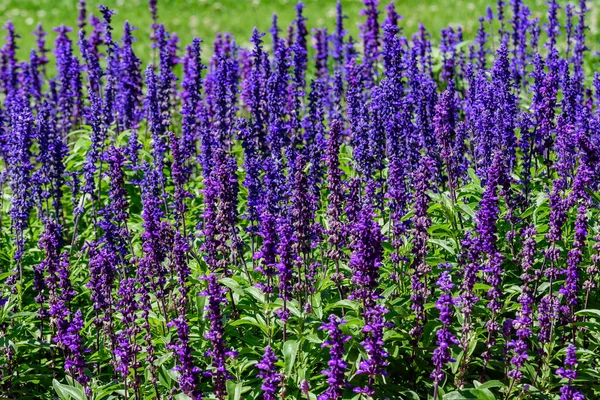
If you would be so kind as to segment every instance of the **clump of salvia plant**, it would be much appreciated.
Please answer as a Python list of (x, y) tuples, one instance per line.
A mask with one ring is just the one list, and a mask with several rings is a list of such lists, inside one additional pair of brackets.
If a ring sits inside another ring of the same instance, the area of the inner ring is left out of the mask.
[[(52, 44), (42, 24), (32, 33), (33, 50), (8, 21), (0, 58), (0, 397), (48, 399), (322, 399), (595, 399), (600, 389), (597, 377), (600, 241), (600, 79), (596, 40), (590, 40), (591, 4), (548, 1), (547, 16), (534, 12), (521, 0), (499, 1), (474, 23), (474, 34), (452, 25), (435, 35), (420, 24), (413, 33), (391, 3), (384, 8), (377, 0), (365, 0), (361, 15), (346, 16), (338, 0), (331, 30), (312, 26), (302, 2), (297, 4), (289, 27), (274, 15), (268, 33), (253, 28), (244, 39), (218, 33), (213, 43), (196, 38), (185, 44), (162, 20), (158, 1), (147, 2), (153, 25), (135, 28), (135, 21), (124, 23), (121, 35), (113, 24), (115, 11), (102, 6), (96, 12), (79, 0), (71, 25), (55, 27)], [(147, 57), (137, 53), (136, 42), (145, 34), (152, 40)]]

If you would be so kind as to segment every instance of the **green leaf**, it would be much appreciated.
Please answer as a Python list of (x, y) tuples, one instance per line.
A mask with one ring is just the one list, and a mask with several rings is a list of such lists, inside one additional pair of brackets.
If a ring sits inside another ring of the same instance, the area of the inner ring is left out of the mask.
[(159, 379), (159, 383), (166, 388), (170, 388), (172, 382), (172, 378), (170, 375), (171, 372), (175, 372), (169, 370), (163, 365), (159, 368), (158, 373)]
[(600, 310), (596, 309), (583, 309), (585, 310), (580, 310), (574, 313), (577, 315), (586, 316), (591, 316), (600, 318)]
[(478, 389), (501, 388), (505, 386), (505, 385), (502, 381), (496, 380), (492, 380), (484, 383), (479, 386)]
[(486, 389), (482, 389), (471, 389), (460, 391), (455, 391), (445, 394), (443, 397), (444, 400), (468, 400), (472, 399), (483, 400), (497, 400), (496, 396), (490, 391)]
[(317, 292), (313, 294), (312, 299), (311, 306), (312, 304), (312, 310), (320, 321), (321, 320), (323, 319), (323, 313), (321, 296), (320, 292)]
[(440, 325), (441, 327), (441, 322), (434, 320), (433, 321), (429, 321), (425, 324), (423, 334), (423, 342), (424, 346), (429, 346), (431, 345), (434, 334), (434, 333)]
[(479, 177), (473, 168), (469, 168), (467, 172), (470, 177), (472, 182), (477, 186), (481, 188), (481, 181)]
[(284, 358), (284, 372), (288, 377), (291, 373), (292, 369), (296, 359), (297, 354), (299, 347), (299, 342), (295, 340), (287, 340), (283, 345), (283, 350), (282, 350)]
[(304, 336), (305, 337), (303, 338), (312, 343), (318, 344), (322, 344), (323, 342), (324, 341), (320, 339), (314, 334), (308, 334)]
[(433, 243), (438, 245), (444, 249), (449, 253), (453, 255), (457, 252), (455, 250), (451, 245), (452, 242), (448, 240), (436, 239), (429, 239), (429, 242)]
[(227, 380), (227, 384), (228, 400), (240, 400), (241, 398), (242, 390), (243, 386), (242, 382), (237, 382), (237, 383), (231, 380)]
[(86, 400), (86, 398), (83, 390), (79, 388), (63, 384), (62, 384), (55, 379), (53, 381), (53, 386), (56, 392), (61, 399), (66, 400), (74, 399), (77, 400)]
[(492, 392), (487, 389), (481, 389), (481, 385), (478, 389), (470, 389), (459, 391), (455, 391), (445, 394), (443, 397), (444, 400), (469, 400), (473, 399), (482, 400), (496, 400), (497, 398)]
[(476, 217), (475, 216), (475, 212), (473, 208), (467, 204), (461, 203), (459, 203), (458, 206), (460, 209), (472, 218)]
[(547, 201), (548, 203), (548, 196), (544, 191), (540, 191), (536, 199), (536, 206), (538, 209), (541, 205), (546, 203)]
[(244, 290), (249, 294), (252, 295), (259, 303), (264, 304), (265, 302), (265, 297), (263, 292), (259, 289), (255, 287), (249, 287)]
[(222, 284), (233, 291), (236, 295), (242, 296), (244, 292), (242, 288), (234, 279), (225, 277), (226, 278), (222, 278), (218, 281)]
[(496, 397), (490, 390), (486, 389), (482, 389), (481, 387), (477, 389), (472, 389), (467, 392), (469, 392), (473, 394), (478, 400), (496, 400)]
[(399, 393), (403, 398), (410, 400), (420, 400), (420, 398), (418, 394), (412, 391), (408, 390), (407, 391), (403, 391)]
[(245, 316), (240, 318), (239, 319), (228, 322), (228, 325), (233, 326), (249, 325), (254, 326), (259, 328), (266, 334), (268, 334), (268, 327), (266, 323), (262, 323), (255, 318), (249, 316)]
[(487, 291), (491, 289), (491, 286), (487, 284), (481, 283), (476, 283), (473, 287), (474, 290), (480, 290)]
[(351, 300), (343, 299), (345, 300), (340, 300), (334, 303), (330, 304), (325, 307), (325, 311), (328, 311), (332, 309), (341, 308), (349, 308), (353, 310), (358, 310), (359, 306), (357, 302)]
[(445, 400), (463, 400), (476, 399), (476, 397), (470, 394), (467, 398), (467, 393), (465, 392), (454, 391), (444, 395), (443, 398)]
[(464, 356), (464, 352), (465, 351), (461, 350), (456, 354), (453, 354), (455, 361), (450, 363), (452, 373), (455, 375), (461, 363)]

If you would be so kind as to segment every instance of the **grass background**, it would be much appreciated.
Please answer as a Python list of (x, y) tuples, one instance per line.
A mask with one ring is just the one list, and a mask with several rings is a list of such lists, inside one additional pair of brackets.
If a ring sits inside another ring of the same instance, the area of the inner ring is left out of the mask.
[[(181, 48), (189, 44), (194, 36), (200, 37), (205, 43), (205, 51), (210, 54), (210, 47), (217, 32), (231, 32), (240, 45), (248, 47), (251, 31), (254, 26), (265, 32), (270, 28), (272, 14), (277, 12), (282, 30), (294, 19), (296, 0), (158, 0), (159, 20), (169, 31), (177, 33), (181, 39)], [(401, 24), (408, 35), (415, 32), (419, 23), (423, 23), (435, 38), (439, 38), (439, 30), (449, 25), (464, 27), (465, 39), (472, 39), (478, 27), (478, 17), (485, 14), (486, 8), (490, 5), (495, 13), (496, 1), (471, 0), (394, 0), (398, 11), (404, 18)], [(11, 19), (21, 37), (19, 41), (19, 57), (26, 58), (35, 42), (31, 33), (39, 21), (47, 31), (62, 24), (75, 27), (77, 19), (77, 0), (0, 0), (0, 22), (2, 26)], [(97, 11), (98, 4), (104, 4), (116, 11), (113, 21), (116, 39), (121, 37), (123, 24), (127, 19), (138, 28), (135, 50), (143, 60), (148, 60), (151, 52), (149, 39), (151, 20), (147, 0), (88, 0), (88, 13)], [(325, 26), (332, 29), (335, 23), (335, 0), (304, 0), (308, 28)], [(346, 22), (347, 29), (354, 37), (358, 38), (358, 24), (365, 19), (358, 14), (362, 8), (362, 0), (342, 0), (344, 12), (349, 18)], [(532, 9), (534, 15), (545, 21), (545, 0), (525, 0), (526, 4)], [(588, 4), (591, 9), (588, 19), (592, 38), (597, 38), (598, 7)], [(55, 37), (52, 31), (48, 39), (50, 49)], [(380, 10), (388, 4), (388, 0), (380, 0)], [(76, 35), (74, 31), (71, 36), (76, 42)], [(563, 7), (566, 2), (558, 1)]]

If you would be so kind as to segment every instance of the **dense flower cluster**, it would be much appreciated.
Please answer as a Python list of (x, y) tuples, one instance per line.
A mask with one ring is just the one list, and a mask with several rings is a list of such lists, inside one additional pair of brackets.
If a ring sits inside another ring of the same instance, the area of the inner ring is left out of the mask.
[(451, 357), (451, 346), (457, 342), (456, 338), (450, 329), (452, 321), (452, 307), (455, 303), (452, 297), (451, 292), (455, 285), (452, 283), (449, 271), (444, 269), (440, 274), (436, 284), (442, 292), (436, 303), (436, 307), (440, 312), (439, 318), (442, 323), (442, 328), (437, 331), (437, 347), (434, 351), (432, 360), (436, 368), (431, 376), (435, 384), (434, 398), (437, 396), (438, 384), (446, 377), (443, 368), (448, 362), (457, 361)]
[(328, 362), (328, 369), (322, 372), (328, 377), (327, 382), (329, 386), (325, 392), (319, 396), (319, 400), (334, 400), (340, 398), (343, 394), (344, 387), (348, 385), (345, 379), (345, 372), (347, 365), (343, 358), (345, 352), (344, 343), (352, 338), (349, 336), (345, 336), (341, 330), (339, 325), (346, 324), (344, 320), (332, 314), (329, 318), (328, 322), (323, 324), (320, 329), (328, 332), (329, 339), (323, 343), (323, 347), (329, 346), (330, 350), (330, 359)]
[[(103, 6), (95, 12), (79, 0), (73, 27), (57, 26), (51, 48), (41, 24), (33, 33), (34, 48), (20, 61), (21, 39), (9, 21), (0, 56), (0, 397), (12, 398), (262, 399), (530, 398), (584, 399), (598, 395), (597, 366), (600, 259), (600, 80), (598, 55), (587, 35), (593, 17), (585, 0), (575, 5), (549, 1), (543, 18), (521, 0), (499, 1), (478, 20), (475, 38), (455, 25), (433, 35), (421, 24), (412, 35), (392, 3), (383, 8), (377, 0), (364, 0), (356, 39), (338, 0), (334, 29), (311, 28), (303, 3), (295, 5), (293, 22), (285, 30), (274, 15), (268, 34), (253, 28), (246, 40), (219, 33), (211, 47), (195, 37), (187, 47), (160, 21), (158, 1), (147, 2), (153, 24), (147, 32), (126, 21), (121, 32), (114, 25), (115, 11)], [(134, 52), (136, 40), (150, 34), (150, 63)]]

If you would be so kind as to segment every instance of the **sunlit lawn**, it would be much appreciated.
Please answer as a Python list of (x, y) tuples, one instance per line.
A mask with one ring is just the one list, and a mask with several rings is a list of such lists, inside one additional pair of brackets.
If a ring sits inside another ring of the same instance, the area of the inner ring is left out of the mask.
[[(247, 45), (252, 28), (256, 25), (262, 32), (269, 29), (273, 12), (278, 12), (281, 27), (285, 27), (294, 19), (296, 0), (177, 0), (159, 1), (159, 18), (169, 31), (177, 32), (183, 44), (188, 44), (195, 35), (211, 44), (216, 32), (231, 32), (241, 45)], [(496, 7), (495, 2), (480, 0), (433, 1), (429, 0), (398, 0), (396, 4), (397, 9), (404, 18), (402, 24), (407, 34), (412, 34), (421, 22), (437, 37), (441, 29), (449, 24), (463, 26), (466, 38), (471, 38), (477, 29), (477, 17), (484, 14), (487, 6)], [(8, 20), (12, 20), (20, 36), (20, 56), (25, 57), (35, 42), (30, 33), (38, 22), (42, 22), (46, 30), (62, 24), (75, 26), (77, 17), (77, 0), (0, 0), (0, 22), (3, 26)], [(150, 52), (149, 32), (151, 21), (147, 0), (89, 0), (87, 10), (96, 12), (98, 5), (102, 3), (116, 10), (114, 21), (116, 36), (120, 38), (123, 22), (128, 20), (139, 29), (136, 50), (142, 58), (148, 59)], [(335, 22), (335, 0), (306, 0), (305, 15), (309, 18), (308, 26), (325, 26), (332, 28)], [(362, 6), (362, 0), (342, 0), (344, 11), (355, 22)], [(525, 2), (533, 9), (535, 15), (543, 20), (545, 8), (541, 0)], [(592, 35), (596, 33), (597, 9), (593, 7), (589, 18)], [(358, 25), (353, 21), (347, 28), (354, 37), (358, 34)], [(388, 2), (381, 2), (381, 10)], [(48, 39), (54, 41), (53, 34)]]

